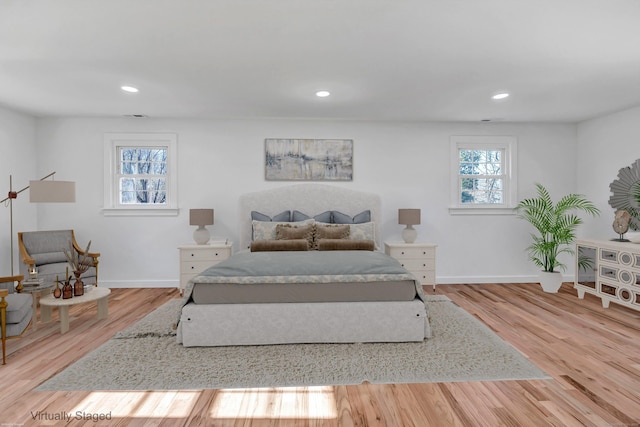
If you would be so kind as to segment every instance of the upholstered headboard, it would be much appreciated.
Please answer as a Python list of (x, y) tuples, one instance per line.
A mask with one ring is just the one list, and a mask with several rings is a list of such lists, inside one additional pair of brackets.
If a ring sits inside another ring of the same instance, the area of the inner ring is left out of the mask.
[(330, 210), (335, 210), (353, 216), (365, 210), (371, 210), (371, 219), (374, 223), (377, 247), (381, 247), (381, 239), (379, 228), (381, 221), (381, 200), (377, 194), (358, 191), (330, 185), (306, 183), (281, 187), (242, 195), (239, 200), (240, 245), (238, 250), (245, 250), (251, 245), (251, 232), (252, 228), (251, 211), (257, 211), (270, 216), (275, 215), (285, 210), (297, 210), (311, 216)]

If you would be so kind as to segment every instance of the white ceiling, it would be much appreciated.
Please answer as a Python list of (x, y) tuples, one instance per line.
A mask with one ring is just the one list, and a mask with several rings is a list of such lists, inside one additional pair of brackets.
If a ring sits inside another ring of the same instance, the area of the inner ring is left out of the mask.
[[(0, 0), (0, 105), (39, 116), (115, 116), (142, 114), (157, 118), (325, 118), (374, 120), (475, 121), (483, 120), (575, 122), (640, 105), (640, 1), (632, 0)], [(504, 89), (512, 94), (506, 101), (493, 101), (490, 96)], [(140, 88), (137, 94), (126, 94), (118, 88), (125, 83)], [(314, 94), (319, 89), (330, 90), (333, 96), (318, 99)]]

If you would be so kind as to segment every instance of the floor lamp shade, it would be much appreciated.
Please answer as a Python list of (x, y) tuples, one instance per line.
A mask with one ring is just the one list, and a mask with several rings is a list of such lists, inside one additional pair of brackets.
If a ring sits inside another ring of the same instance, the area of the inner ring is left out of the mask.
[(29, 190), (30, 202), (48, 203), (65, 202), (76, 202), (75, 191), (75, 182), (69, 181), (58, 181), (38, 180), (38, 181), (29, 181), (30, 192)]
[(421, 222), (421, 209), (398, 209), (398, 223), (406, 226), (402, 233), (403, 240), (407, 243), (412, 243), (416, 241), (417, 235), (417, 231), (413, 227), (413, 225), (419, 225)]
[(214, 224), (214, 209), (190, 209), (190, 225), (194, 225), (199, 227), (194, 231), (193, 237), (197, 244), (207, 244), (210, 238), (210, 234), (205, 226)]

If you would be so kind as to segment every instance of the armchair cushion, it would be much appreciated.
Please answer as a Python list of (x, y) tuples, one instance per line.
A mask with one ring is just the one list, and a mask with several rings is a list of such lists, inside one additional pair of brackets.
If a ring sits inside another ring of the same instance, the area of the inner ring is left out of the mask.
[(57, 252), (32, 253), (31, 254), (35, 262), (37, 267), (44, 264), (61, 263), (66, 263), (67, 261), (63, 251)]
[[(32, 315), (32, 294), (13, 293), (4, 298), (7, 303), (6, 320), (8, 329), (11, 324), (20, 324), (27, 317), (27, 324)], [(8, 336), (19, 335), (24, 328), (16, 334), (12, 334), (8, 332)]]

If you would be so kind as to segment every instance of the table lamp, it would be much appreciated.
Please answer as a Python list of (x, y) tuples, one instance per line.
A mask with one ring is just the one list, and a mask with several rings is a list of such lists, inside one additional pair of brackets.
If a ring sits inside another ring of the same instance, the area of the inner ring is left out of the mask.
[(411, 243), (415, 242), (417, 235), (417, 231), (413, 227), (413, 225), (419, 225), (421, 222), (420, 218), (421, 214), (421, 209), (398, 209), (398, 223), (407, 226), (402, 232), (403, 240), (407, 243)]
[(195, 225), (199, 227), (194, 231), (193, 236), (194, 239), (197, 244), (202, 245), (207, 244), (210, 239), (210, 232), (205, 226), (214, 224), (214, 209), (190, 209), (190, 225)]

